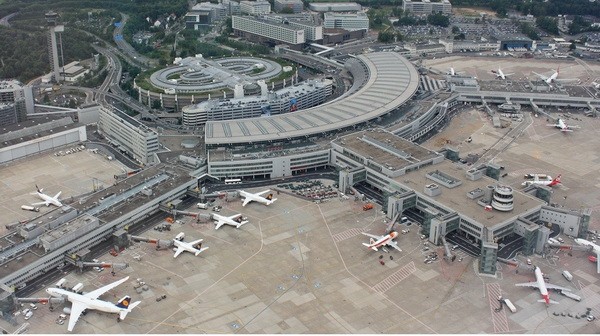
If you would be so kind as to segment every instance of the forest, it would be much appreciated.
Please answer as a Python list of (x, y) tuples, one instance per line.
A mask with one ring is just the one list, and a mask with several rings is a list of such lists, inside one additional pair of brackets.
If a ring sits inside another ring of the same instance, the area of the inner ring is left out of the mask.
[(46, 24), (44, 14), (50, 10), (58, 12), (65, 27), (65, 31), (62, 35), (63, 43), (64, 60), (66, 64), (72, 61), (90, 58), (95, 52), (90, 44), (94, 42), (93, 38), (83, 32), (83, 30), (91, 32), (104, 39), (111, 39), (113, 21), (119, 20), (120, 12), (130, 15), (132, 24), (127, 23), (133, 30), (135, 25), (146, 23), (145, 18), (155, 18), (167, 15), (174, 14), (178, 17), (186, 13), (188, 4), (187, 0), (133, 0), (129, 1), (115, 0), (13, 0), (0, 3), (0, 17), (19, 12), (10, 21), (11, 27), (0, 27), (0, 78), (17, 78), (24, 83), (50, 71), (47, 42), (48, 32), (45, 28)]

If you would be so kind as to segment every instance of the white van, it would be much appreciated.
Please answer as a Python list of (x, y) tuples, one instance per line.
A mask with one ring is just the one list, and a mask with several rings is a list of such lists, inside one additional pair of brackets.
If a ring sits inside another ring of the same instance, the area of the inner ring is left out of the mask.
[(205, 203), (198, 203), (197, 206), (200, 209), (204, 209), (204, 210), (208, 209), (208, 205)]
[(568, 281), (572, 281), (573, 277), (571, 273), (570, 272), (565, 270), (565, 271), (562, 272), (562, 274)]

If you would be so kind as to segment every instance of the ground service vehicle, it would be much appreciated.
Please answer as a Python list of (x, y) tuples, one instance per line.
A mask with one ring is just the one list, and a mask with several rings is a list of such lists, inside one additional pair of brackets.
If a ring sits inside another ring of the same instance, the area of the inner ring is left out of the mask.
[(197, 206), (200, 209), (206, 209), (204, 210), (208, 209), (208, 205), (205, 203), (198, 203)]
[(363, 206), (363, 211), (366, 211), (374, 208), (373, 204), (372, 203), (368, 203)]
[(573, 277), (571, 273), (570, 272), (565, 270), (565, 271), (562, 272), (562, 274), (568, 281), (572, 281)]

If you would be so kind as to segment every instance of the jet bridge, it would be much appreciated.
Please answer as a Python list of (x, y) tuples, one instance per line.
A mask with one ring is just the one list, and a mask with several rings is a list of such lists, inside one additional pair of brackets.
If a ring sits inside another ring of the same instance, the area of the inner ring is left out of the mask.
[(444, 257), (447, 260), (453, 261), (457, 258), (456, 257), (451, 251), (450, 246), (447, 241), (446, 242), (445, 236), (440, 236), (443, 245), (445, 250)]

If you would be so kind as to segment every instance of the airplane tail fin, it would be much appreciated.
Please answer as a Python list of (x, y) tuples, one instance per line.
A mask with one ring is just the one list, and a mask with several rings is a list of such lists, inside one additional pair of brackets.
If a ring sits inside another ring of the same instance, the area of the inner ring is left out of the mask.
[(210, 247), (204, 247), (195, 252), (195, 256), (197, 256), (202, 252), (208, 249)]
[(550, 184), (550, 186), (553, 186), (557, 184), (561, 183), (561, 175), (559, 174)]
[(273, 196), (273, 194), (271, 193), (265, 198), (268, 200), (272, 200)]
[(128, 313), (132, 311), (132, 309), (139, 305), (141, 302), (142, 301), (137, 301), (128, 306), (130, 307), (128, 307), (126, 310), (123, 310), (119, 312), (119, 318), (120, 320), (124, 320)]
[(128, 309), (130, 305), (130, 303), (131, 297), (127, 295), (127, 296), (124, 297), (117, 302), (116, 306), (120, 308)]

